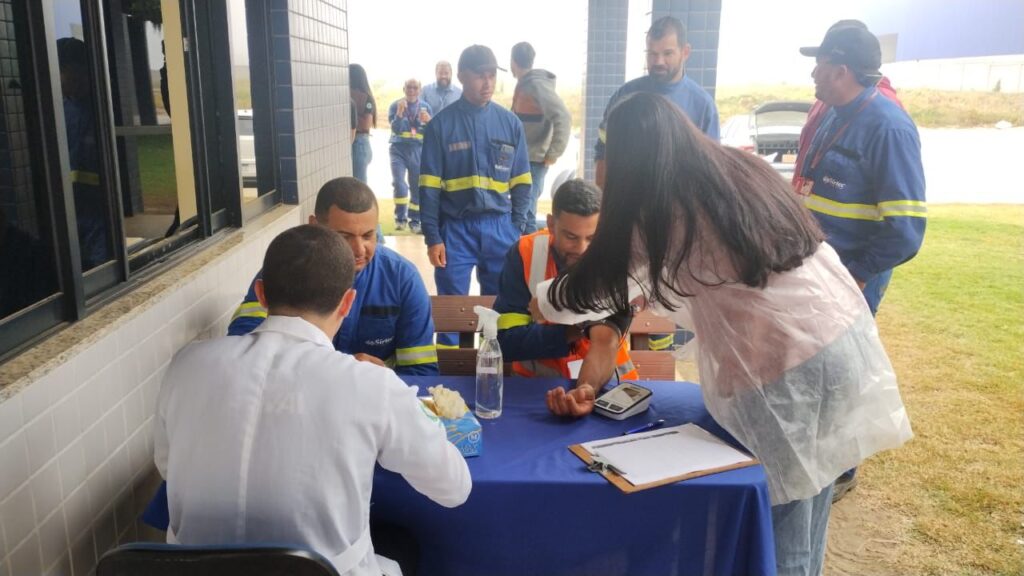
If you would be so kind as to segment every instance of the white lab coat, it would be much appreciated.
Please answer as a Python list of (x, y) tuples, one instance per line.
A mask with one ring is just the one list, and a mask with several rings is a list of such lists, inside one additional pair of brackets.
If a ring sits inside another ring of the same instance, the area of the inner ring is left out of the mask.
[(342, 575), (382, 574), (367, 533), (374, 464), (401, 474), (415, 489), (443, 506), (454, 507), (466, 501), (472, 486), (466, 461), (447, 440), (444, 430), (416, 398), (416, 388), (405, 385), (393, 372), (336, 351), (331, 341), (320, 329), (298, 317), (270, 316), (254, 333), (194, 343), (181, 350), (169, 365), (158, 400), (154, 430), (156, 466), (168, 483), (170, 522), (167, 541), (185, 544), (279, 543), (305, 546), (330, 558)]
[[(755, 288), (735, 281), (735, 271), (711, 235), (705, 231), (674, 283), (694, 296), (673, 301), (674, 312), (656, 306), (652, 310), (695, 332), (701, 385), (706, 406), (716, 421), (757, 457), (765, 467), (772, 505), (813, 497), (845, 471), (877, 452), (900, 446), (912, 437), (909, 420), (898, 391), (895, 374), (879, 339), (875, 324), (861, 293), (832, 248), (825, 242), (796, 269), (771, 275), (766, 288)], [(546, 320), (570, 325), (602, 317), (607, 311), (576, 315), (566, 310), (556, 311), (548, 300), (549, 281), (538, 286), (538, 304)], [(634, 249), (635, 278), (646, 279), (646, 255)], [(630, 298), (648, 293), (643, 285), (630, 280)]]

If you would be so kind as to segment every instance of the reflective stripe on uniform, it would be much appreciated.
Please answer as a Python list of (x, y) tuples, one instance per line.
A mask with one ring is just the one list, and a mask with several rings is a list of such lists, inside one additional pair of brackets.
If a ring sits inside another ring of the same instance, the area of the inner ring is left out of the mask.
[(74, 170), (70, 172), (70, 178), (73, 183), (77, 183), (95, 186), (99, 186), (100, 182), (99, 174), (93, 172), (78, 170)]
[(255, 302), (245, 302), (238, 307), (231, 320), (233, 321), (238, 318), (247, 317), (259, 318), (263, 319), (267, 318), (267, 310), (257, 301)]
[(528, 314), (511, 312), (501, 314), (497, 321), (497, 329), (502, 330), (529, 325), (532, 321), (532, 317)]
[(422, 346), (396, 349), (396, 364), (399, 366), (408, 366), (432, 363), (438, 362), (437, 349), (434, 344)]
[(409, 203), (409, 198), (407, 197), (404, 197), (400, 198), (394, 198), (394, 203), (397, 205), (405, 205)]
[(878, 205), (882, 217), (888, 217), (901, 216), (927, 218), (927, 204), (923, 201), (901, 200), (890, 201), (880, 202)]
[(839, 218), (860, 220), (877, 221), (883, 220), (877, 205), (850, 203), (843, 203), (828, 199), (815, 194), (812, 194), (805, 198), (805, 204), (808, 209)]
[(636, 369), (634, 364), (631, 359), (621, 364), (616, 367), (616, 371), (620, 379), (621, 378), (625, 378), (627, 374), (628, 374)]
[(420, 210), (420, 206), (417, 204), (409, 202), (409, 209), (414, 211), (418, 211)]
[(508, 185), (510, 188), (519, 185), (532, 185), (532, 175), (530, 172), (526, 172), (513, 178), (509, 181)]
[(443, 344), (443, 343), (438, 342), (437, 344), (436, 342), (436, 349), (439, 350), (450, 350), (459, 349), (458, 345)]
[(507, 193), (509, 189), (509, 183), (498, 181), (484, 176), (474, 175), (465, 177), (447, 180), (443, 181), (443, 189), (448, 192), (454, 192), (476, 188), (490, 190), (499, 193)]
[(599, 141), (602, 142), (606, 142), (606, 130), (603, 128), (599, 128), (598, 133)]
[(648, 341), (650, 349), (656, 351), (664, 350), (670, 347), (674, 341), (674, 334), (669, 334), (661, 337), (649, 336), (649, 341)]
[(405, 131), (398, 134), (401, 138), (420, 140), (423, 140), (423, 135), (420, 133), (414, 133), (407, 131)]
[(419, 186), (424, 186), (434, 188), (442, 189), (443, 185), (441, 179), (437, 176), (422, 174), (419, 177), (418, 182)]
[(531, 261), (527, 282), (530, 294), (536, 297), (536, 288), (538, 284), (546, 280), (546, 272), (548, 261), (549, 235), (543, 234), (538, 236), (533, 240), (533, 245)]

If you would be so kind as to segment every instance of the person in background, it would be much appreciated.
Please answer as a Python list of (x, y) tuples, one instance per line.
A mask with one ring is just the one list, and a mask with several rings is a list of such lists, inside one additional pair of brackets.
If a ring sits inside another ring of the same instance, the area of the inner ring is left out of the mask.
[(393, 372), (336, 351), (331, 342), (357, 297), (352, 288), (356, 265), (352, 253), (336, 232), (320, 225), (304, 225), (284, 231), (269, 244), (256, 290), (260, 303), (270, 312), (265, 322), (250, 335), (193, 342), (177, 353), (168, 367), (157, 400), (154, 422), (154, 460), (167, 485), (170, 520), (167, 542), (188, 545), (250, 545), (281, 542), (307, 547), (325, 556), (341, 575), (402, 574), (399, 565), (375, 554), (369, 531), (370, 493), (376, 464), (402, 475), (414, 489), (444, 507), (462, 505), (471, 491), (471, 476), (461, 452), (448, 442), (443, 425), (416, 398), (416, 388), (405, 385)]
[[(612, 379), (636, 379), (638, 374), (630, 358), (625, 338), (631, 321), (632, 313), (617, 314), (601, 321), (578, 326), (567, 326), (534, 322), (530, 314), (529, 305), (537, 285), (576, 263), (589, 247), (597, 227), (600, 214), (601, 191), (594, 185), (579, 179), (572, 179), (559, 186), (553, 197), (552, 214), (547, 216), (547, 228), (522, 237), (507, 253), (494, 308), (500, 315), (498, 322), (498, 338), (505, 361), (513, 361), (513, 373), (529, 377), (553, 377), (577, 380), (577, 387), (589, 386), (596, 392)], [(578, 370), (571, 367), (580, 363)]]
[(391, 104), (388, 115), (391, 128), (390, 152), (395, 208), (395, 222), (396, 230), (403, 230), (408, 226), (413, 233), (420, 233), (418, 180), (424, 128), (432, 115), (431, 107), (420, 99), (420, 82), (415, 79), (407, 79), (403, 87), (405, 96)]
[[(805, 123), (801, 130), (798, 146), (797, 158), (795, 163), (792, 181), (794, 190), (799, 194), (806, 196), (811, 191), (805, 188), (805, 182), (802, 175), (807, 153), (814, 135), (826, 113), (831, 107), (817, 98), (808, 113)], [(882, 74), (876, 86), (881, 95), (891, 100), (902, 108), (904, 108), (889, 78)], [(857, 27), (867, 29), (866, 25), (858, 20), (849, 19), (838, 21), (830, 27), (829, 31), (846, 27)]]
[[(802, 54), (817, 58), (813, 73), (816, 98), (828, 108), (813, 136), (800, 167), (801, 194), (845, 266), (859, 286), (872, 314), (876, 313), (896, 267), (913, 258), (922, 246), (927, 216), (924, 175), (919, 135), (912, 119), (893, 99), (886, 97), (876, 84), (881, 78), (881, 49), (877, 39), (864, 25), (853, 25), (830, 27), (820, 46), (800, 49)], [(838, 479), (835, 492), (836, 501), (857, 485), (856, 470), (851, 468)]]
[(370, 141), (370, 130), (377, 124), (377, 106), (364, 68), (358, 64), (349, 64), (349, 71), (352, 129), (352, 156), (353, 176), (364, 183), (368, 183), (367, 174), (367, 168), (372, 160), (372, 147)]
[[(496, 294), (504, 255), (522, 233), (531, 196), (531, 179), (526, 141), (521, 122), (515, 115), (492, 101), (498, 67), (493, 52), (485, 46), (475, 45), (465, 49), (459, 57), (458, 74), (463, 90), (462, 98), (436, 115), (426, 128), (421, 161), (420, 180), (421, 220), (430, 262), (435, 268), (435, 281), (439, 295), (468, 295), (471, 271), (476, 267), (481, 294)], [(454, 334), (438, 334), (438, 345), (454, 347), (457, 341)]]
[[(576, 264), (554, 280), (539, 284), (534, 309), (548, 321), (570, 324), (596, 319), (640, 303), (696, 333), (702, 394), (710, 415), (764, 465), (771, 504), (778, 575), (821, 575), (833, 484), (839, 475), (875, 453), (902, 445), (913, 436), (893, 369), (880, 340), (874, 319), (857, 285), (799, 198), (766, 162), (744, 151), (722, 146), (706, 136), (664, 97), (641, 91), (615, 106), (608, 118), (607, 176), (601, 212), (615, 217), (601, 218), (593, 243)], [(593, 410), (594, 396), (590, 389), (555, 390), (552, 399), (555, 413), (586, 414)]]
[(462, 94), (462, 89), (457, 86), (452, 84), (452, 68), (449, 62), (443, 60), (438, 62), (435, 67), (435, 83), (429, 84), (423, 88), (422, 99), (428, 104), (435, 115), (448, 106), (459, 100)]
[[(419, 273), (413, 264), (397, 253), (377, 242), (378, 207), (375, 196), (368, 186), (353, 178), (344, 177), (328, 181), (320, 190), (309, 223), (324, 226), (339, 234), (346, 242), (355, 256), (354, 305), (333, 340), (334, 347), (361, 360), (393, 368), (400, 375), (437, 375), (438, 369), (430, 300)], [(258, 273), (229, 325), (228, 335), (244, 335), (261, 326), (269, 311), (259, 300), (255, 286), (261, 277)], [(297, 291), (305, 288), (296, 283)]]
[(533, 68), (535, 49), (528, 42), (521, 42), (512, 47), (510, 71), (518, 81), (513, 96), (512, 110), (523, 123), (529, 152), (532, 183), (532, 200), (526, 217), (525, 234), (536, 231), (536, 209), (538, 199), (543, 192), (545, 177), (549, 166), (553, 165), (564, 152), (569, 141), (571, 125), (571, 116), (563, 101), (555, 91), (555, 75), (547, 70)]
[(719, 140), (719, 118), (714, 99), (690, 77), (685, 74), (685, 66), (692, 49), (687, 41), (687, 29), (679, 20), (669, 15), (655, 21), (647, 32), (646, 43), (646, 54), (648, 75), (626, 83), (613, 94), (606, 109), (595, 146), (595, 179), (599, 187), (603, 187), (604, 183), (606, 138), (605, 127), (609, 113), (620, 100), (634, 92), (648, 92), (662, 95), (678, 106), (683, 113), (707, 135), (715, 140)]

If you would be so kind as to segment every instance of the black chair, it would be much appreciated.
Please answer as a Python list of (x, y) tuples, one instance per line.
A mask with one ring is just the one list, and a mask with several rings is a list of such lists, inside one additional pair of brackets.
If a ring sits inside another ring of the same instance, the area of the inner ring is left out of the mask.
[(315, 552), (291, 547), (234, 545), (230, 546), (185, 546), (155, 543), (131, 543), (107, 552), (99, 561), (96, 572), (96, 576), (340, 576), (327, 559)]

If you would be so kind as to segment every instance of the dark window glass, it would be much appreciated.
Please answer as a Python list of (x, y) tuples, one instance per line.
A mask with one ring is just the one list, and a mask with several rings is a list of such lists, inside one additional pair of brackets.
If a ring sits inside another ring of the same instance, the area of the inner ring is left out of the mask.
[(101, 142), (96, 115), (97, 108), (94, 75), (87, 43), (94, 42), (83, 23), (81, 6), (77, 0), (54, 0), (54, 25), (63, 109), (57, 113), (63, 114), (77, 228), (77, 235), (83, 271), (87, 271), (112, 259), (114, 255), (109, 187), (110, 181), (103, 175)]
[(27, 36), (28, 27), (24, 13), (16, 8), (11, 0), (0, 0), (0, 319), (7, 318), (58, 292), (57, 267), (46, 185), (38, 169), (41, 161), (31, 143), (39, 141), (38, 127), (30, 116), (33, 81), (30, 49)]

